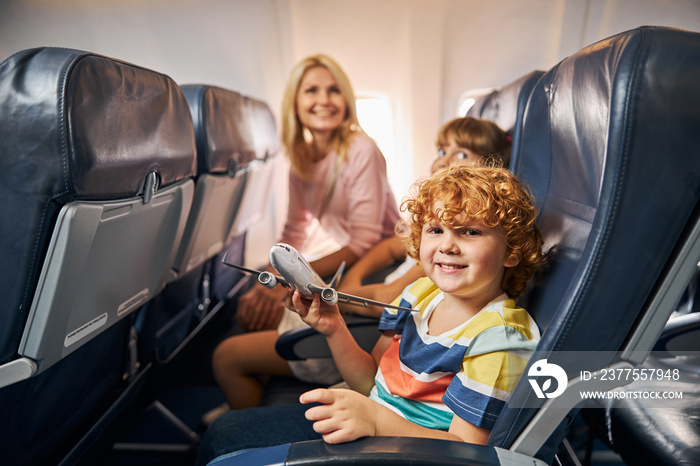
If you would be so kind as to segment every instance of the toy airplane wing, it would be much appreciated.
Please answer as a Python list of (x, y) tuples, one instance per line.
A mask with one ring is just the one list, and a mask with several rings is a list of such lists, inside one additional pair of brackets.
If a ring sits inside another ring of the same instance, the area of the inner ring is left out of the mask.
[(412, 308), (401, 307), (356, 296), (340, 292), (331, 288), (326, 288), (310, 285), (309, 288), (312, 292), (319, 294), (323, 300), (331, 304), (335, 304), (340, 302), (352, 305), (366, 307), (375, 306), (394, 309), (405, 312), (411, 312)]
[(240, 270), (247, 273), (255, 275), (259, 283), (268, 288), (274, 288), (278, 284), (282, 285), (285, 288), (290, 286), (288, 281), (284, 278), (280, 276), (271, 274), (270, 272), (257, 270), (248, 268), (235, 264), (226, 261), (227, 255), (226, 253), (222, 259), (223, 264)]

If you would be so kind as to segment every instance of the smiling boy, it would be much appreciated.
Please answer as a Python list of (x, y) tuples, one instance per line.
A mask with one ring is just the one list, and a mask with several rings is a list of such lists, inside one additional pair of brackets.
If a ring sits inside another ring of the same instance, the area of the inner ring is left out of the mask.
[[(304, 393), (299, 400), (304, 404), (316, 403), (305, 411), (307, 421), (293, 417), (300, 413), (297, 406), (261, 408), (230, 413), (224, 424), (210, 426), (221, 432), (207, 434), (220, 439), (226, 431), (228, 449), (217, 446), (212, 450), (230, 451), (322, 437), (327, 443), (342, 443), (366, 436), (408, 436), (438, 438), (483, 444), (503, 406), (509, 397), (539, 339), (539, 332), (533, 320), (525, 310), (515, 305), (514, 299), (524, 290), (526, 282), (543, 261), (542, 240), (535, 222), (537, 214), (529, 194), (513, 174), (502, 168), (460, 165), (442, 170), (422, 183), (416, 197), (403, 203), (410, 216), (407, 241), (409, 254), (421, 262), (427, 276), (411, 284), (395, 302), (414, 310), (408, 313), (385, 309), (378, 328), (384, 332), (370, 355), (357, 345), (336, 306), (326, 305), (316, 294), (311, 302), (290, 291), (286, 305), (296, 310), (304, 321), (326, 337), (339, 371), (352, 390), (319, 389)], [(272, 422), (265, 427), (266, 440), (256, 439), (244, 440), (247, 426), (262, 415)]]
[[(379, 327), (384, 332), (370, 356), (358, 348), (335, 309), (321, 305), (316, 298), (309, 307), (295, 292), (292, 298), (293, 304), (304, 320), (326, 336), (341, 374), (355, 392), (322, 389), (306, 393), (300, 398), (303, 403), (318, 402), (323, 404), (307, 411), (306, 418), (315, 422), (314, 428), (329, 443), (342, 442), (369, 435), (401, 435), (442, 438), (485, 444), (490, 429), (518, 379), (539, 337), (539, 332), (532, 318), (512, 300), (522, 292), (526, 282), (542, 261), (542, 240), (535, 223), (536, 212), (528, 193), (511, 173), (501, 168), (459, 166), (441, 171), (423, 183), (416, 198), (403, 204), (410, 215), (409, 254), (419, 260), (427, 276), (408, 287), (401, 297), (402, 305), (414, 308), (414, 312), (399, 314), (386, 308)], [(378, 408), (373, 401), (389, 409)]]

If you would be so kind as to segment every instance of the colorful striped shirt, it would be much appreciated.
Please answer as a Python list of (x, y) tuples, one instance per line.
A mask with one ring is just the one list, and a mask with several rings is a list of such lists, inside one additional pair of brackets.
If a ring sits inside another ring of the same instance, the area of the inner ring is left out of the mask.
[(490, 303), (472, 318), (453, 329), (436, 336), (428, 335), (428, 321), (434, 309), (444, 298), (443, 292), (427, 278), (421, 278), (405, 289), (400, 298), (400, 306), (414, 309), (409, 313), (386, 308), (380, 320), (379, 330), (394, 330), (402, 337), (394, 339), (381, 359), (370, 398), (387, 407), (410, 421), (426, 427), (447, 430), (454, 414), (473, 424), (490, 430), (523, 371), (530, 355), (540, 337), (539, 330), (530, 315), (504, 294)]

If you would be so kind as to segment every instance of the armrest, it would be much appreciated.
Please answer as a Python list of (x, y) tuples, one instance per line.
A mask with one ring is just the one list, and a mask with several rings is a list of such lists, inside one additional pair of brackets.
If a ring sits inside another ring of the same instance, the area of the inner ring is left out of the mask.
[(457, 465), (466, 466), (522, 465), (545, 466), (543, 461), (496, 447), (443, 440), (401, 437), (367, 437), (352, 442), (335, 445), (329, 444), (321, 440), (302, 442), (257, 450), (232, 457), (222, 457), (210, 463), (211, 466), (230, 466), (246, 464), (289, 465), (338, 465), (342, 464), (401, 465)]
[[(283, 358), (289, 360), (301, 360), (311, 358), (328, 358), (332, 357), (325, 337), (308, 326), (304, 326), (289, 331), (281, 335), (276, 344), (276, 351)], [(374, 318), (355, 315), (345, 315), (346, 323), (356, 341), (366, 352), (371, 352), (381, 334), (378, 329), (379, 320)]]
[(696, 312), (672, 318), (668, 321), (654, 346), (652, 355), (656, 357), (672, 357), (679, 353), (697, 351), (697, 342), (700, 335), (700, 312)]

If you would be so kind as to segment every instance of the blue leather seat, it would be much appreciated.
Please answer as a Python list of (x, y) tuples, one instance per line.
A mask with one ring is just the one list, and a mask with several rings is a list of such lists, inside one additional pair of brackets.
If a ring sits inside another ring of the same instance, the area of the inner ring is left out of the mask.
[(537, 70), (523, 76), (518, 79), (499, 88), (477, 100), (466, 114), (470, 116), (493, 121), (512, 138), (512, 147), (509, 167), (511, 171), (517, 164), (519, 144), (522, 132), (523, 118), (525, 108), (531, 92), (537, 81), (545, 72)]
[(237, 92), (209, 85), (183, 85), (182, 89), (190, 105), (196, 136), (198, 161), (195, 200), (183, 243), (173, 266), (177, 274), (183, 274), (221, 252), (238, 232), (233, 230), (245, 186), (245, 176), (256, 156), (250, 120), (246, 107), (246, 98)]
[[(248, 171), (256, 157), (250, 120), (246, 106), (246, 98), (237, 92), (209, 85), (183, 85), (181, 88), (188, 102), (194, 127), (197, 157), (194, 197), (181, 243), (175, 256), (168, 279), (168, 286), (142, 313), (139, 331), (140, 353), (158, 364), (166, 364), (175, 358), (204, 326), (208, 315), (222, 306), (223, 302), (212, 298), (212, 267), (217, 267), (222, 252), (229, 248), (239, 232), (235, 226), (247, 183)], [(164, 377), (158, 377), (161, 384), (165, 382)]]
[(280, 142), (274, 117), (267, 103), (261, 100), (246, 96), (246, 107), (252, 133), (255, 152), (255, 158), (249, 165), (249, 182), (246, 187), (240, 213), (235, 226), (239, 234), (245, 232), (254, 224), (262, 219), (266, 215), (271, 214), (269, 203), (272, 199), (271, 194), (274, 190), (271, 176), (280, 169), (275, 163), (277, 157), (280, 153)]
[(167, 76), (111, 58), (71, 49), (41, 48), (19, 52), (0, 64), (0, 234), (2, 303), (0, 309), (0, 410), (3, 414), (0, 447), (7, 464), (56, 464), (101, 417), (107, 426), (106, 412), (136, 384), (138, 367), (128, 347), (135, 311), (164, 288), (185, 224), (194, 189), (195, 143), (187, 103), (178, 86)]
[[(251, 453), (260, 464), (338, 464), (345, 460), (378, 464), (494, 464), (500, 460), (540, 460), (551, 464), (567, 423), (582, 404), (579, 390), (609, 390), (621, 382), (579, 378), (580, 372), (633, 368), (645, 359), (692, 276), (700, 255), (700, 148), (695, 133), (700, 124), (700, 93), (696, 92), (700, 76), (700, 34), (659, 27), (642, 27), (605, 39), (570, 56), (541, 76), (531, 94), (524, 117), (517, 172), (530, 185), (541, 209), (538, 221), (551, 254), (546, 268), (535, 279), (522, 301), (544, 332), (529, 367), (544, 359), (563, 368), (569, 378), (565, 392), (556, 398), (538, 398), (530, 382), (539, 384), (540, 378), (524, 374), (494, 426), (486, 446), (420, 439), (370, 438), (339, 445), (328, 445), (321, 441), (303, 442)], [(247, 464), (245, 455), (212, 462), (218, 465)]]
[[(212, 263), (211, 272), (211, 280), (212, 300), (218, 302), (231, 298), (244, 286), (250, 284), (248, 277), (235, 269), (222, 264), (221, 259), (224, 254), (228, 254), (228, 262), (242, 263), (246, 260), (245, 251), (247, 233), (259, 223), (277, 215), (274, 199), (271, 195), (275, 188), (275, 173), (279, 170), (280, 144), (275, 119), (267, 103), (261, 100), (246, 96), (244, 100), (244, 107), (252, 145), (252, 157), (248, 157), (245, 162), (245, 186), (241, 196), (238, 212), (231, 229), (231, 236), (236, 239)], [(261, 264), (247, 264), (254, 268)]]
[(162, 429), (175, 429), (185, 433), (174, 442), (164, 443), (147, 436), (134, 441), (123, 441), (124, 435), (111, 447), (122, 454), (151, 453), (167, 454), (176, 451), (196, 451), (200, 435), (170, 409), (177, 411), (178, 404), (172, 402), (172, 394), (185, 385), (190, 396), (196, 397), (199, 392), (192, 387), (201, 383), (200, 375), (209, 364), (199, 360), (199, 354), (210, 354), (208, 346), (218, 341), (220, 329), (229, 327), (230, 316), (222, 312), (241, 278), (240, 274), (219, 275), (221, 257), (228, 252), (233, 262), (242, 258), (243, 236), (237, 226), (249, 174), (257, 158), (246, 97), (236, 92), (211, 85), (181, 85), (181, 89), (187, 100), (193, 122), (197, 157), (194, 196), (183, 235), (169, 273), (167, 286), (159, 295), (140, 310), (136, 323), (138, 352), (141, 363), (148, 363), (152, 369), (145, 385), (147, 389), (140, 401), (146, 406), (139, 416), (156, 416), (166, 422)]

